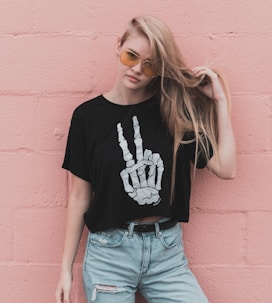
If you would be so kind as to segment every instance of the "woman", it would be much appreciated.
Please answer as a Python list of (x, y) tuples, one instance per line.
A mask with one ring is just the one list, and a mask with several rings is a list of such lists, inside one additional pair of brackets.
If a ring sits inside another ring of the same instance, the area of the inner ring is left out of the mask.
[(190, 70), (185, 64), (168, 26), (152, 16), (132, 18), (125, 33), (118, 41), (118, 74), (114, 87), (108, 92), (82, 104), (75, 110), (71, 124), (63, 167), (71, 172), (73, 181), (69, 201), (66, 233), (60, 278), (56, 293), (57, 303), (68, 302), (72, 280), (72, 269), (84, 224), (90, 229), (83, 266), (83, 278), (88, 302), (133, 303), (138, 288), (148, 302), (164, 303), (169, 302), (203, 303), (208, 301), (187, 264), (183, 249), (182, 236), (179, 222), (187, 222), (189, 218), (190, 178), (190, 162), (197, 168), (207, 167), (217, 176), (224, 179), (233, 179), (235, 174), (235, 145), (229, 111), (229, 103), (224, 83), (219, 75), (203, 65)]

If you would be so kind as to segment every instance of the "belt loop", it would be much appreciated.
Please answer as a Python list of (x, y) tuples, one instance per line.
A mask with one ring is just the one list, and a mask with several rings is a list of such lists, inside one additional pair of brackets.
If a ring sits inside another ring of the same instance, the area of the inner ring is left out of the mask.
[(158, 239), (161, 235), (160, 226), (159, 228), (159, 223), (157, 222), (154, 223), (155, 227), (155, 234)]
[(132, 238), (133, 236), (134, 229), (135, 223), (131, 222), (128, 227), (128, 238)]

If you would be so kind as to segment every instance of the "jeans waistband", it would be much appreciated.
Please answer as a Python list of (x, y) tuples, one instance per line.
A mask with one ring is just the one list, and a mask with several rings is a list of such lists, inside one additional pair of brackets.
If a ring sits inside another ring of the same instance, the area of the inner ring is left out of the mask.
[(137, 233), (154, 232), (158, 232), (161, 230), (165, 230), (170, 228), (176, 225), (177, 223), (177, 221), (172, 219), (168, 219), (168, 220), (163, 222), (145, 223), (138, 223), (132, 222), (123, 224), (120, 228), (127, 229), (130, 233), (134, 232)]

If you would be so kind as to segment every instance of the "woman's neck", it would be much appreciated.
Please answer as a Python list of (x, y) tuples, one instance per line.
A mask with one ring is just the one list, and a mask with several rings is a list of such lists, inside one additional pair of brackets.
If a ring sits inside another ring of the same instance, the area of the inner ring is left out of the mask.
[(131, 105), (140, 103), (147, 100), (148, 99), (153, 95), (151, 94), (146, 92), (146, 90), (140, 90), (138, 91), (126, 89), (119, 89), (118, 87), (114, 86), (112, 89), (104, 94), (104, 97), (113, 103), (114, 103), (122, 105)]

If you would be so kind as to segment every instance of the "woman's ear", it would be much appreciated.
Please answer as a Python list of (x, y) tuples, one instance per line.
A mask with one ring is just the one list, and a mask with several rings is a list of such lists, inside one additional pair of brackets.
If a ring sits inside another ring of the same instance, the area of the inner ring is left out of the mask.
[(119, 51), (121, 47), (121, 37), (118, 37), (117, 40), (117, 45)]
[(116, 51), (117, 56), (119, 56), (121, 47), (121, 39), (119, 36), (117, 39), (117, 53)]

